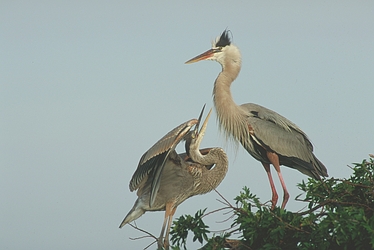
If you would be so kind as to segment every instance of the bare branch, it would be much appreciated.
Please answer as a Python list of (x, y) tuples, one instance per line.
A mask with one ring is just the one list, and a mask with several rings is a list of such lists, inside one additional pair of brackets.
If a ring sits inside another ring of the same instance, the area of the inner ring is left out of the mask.
[(229, 207), (233, 207), (229, 201), (220, 193), (215, 189), (214, 189), (217, 194), (224, 200)]
[(136, 238), (132, 238), (130, 237), (131, 240), (137, 240), (145, 238), (152, 238), (155, 240), (145, 248), (143, 249), (147, 249), (148, 248), (156, 242), (157, 242), (158, 238), (156, 237), (152, 234), (136, 226), (136, 223), (135, 225), (129, 224), (130, 226), (139, 231), (147, 235), (143, 236), (137, 237)]

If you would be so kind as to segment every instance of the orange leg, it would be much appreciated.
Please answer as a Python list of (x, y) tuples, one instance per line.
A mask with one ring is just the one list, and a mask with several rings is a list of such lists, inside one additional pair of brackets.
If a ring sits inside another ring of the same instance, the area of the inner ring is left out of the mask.
[(170, 215), (169, 213), (168, 225), (165, 238), (164, 241), (164, 246), (165, 250), (169, 249), (169, 235), (172, 222), (172, 219), (176, 211), (176, 207), (173, 207), (171, 210)]
[[(278, 155), (276, 153), (268, 152), (267, 151), (267, 156), (269, 160), (276, 170), (284, 193), (283, 200), (281, 207), (283, 209), (284, 209), (287, 203), (289, 198), (289, 194), (287, 190), (286, 185), (284, 181), (283, 177), (281, 173), (279, 159)], [(269, 171), (270, 173), (270, 170)], [(273, 207), (272, 208), (273, 210)]]
[[(164, 244), (163, 243), (163, 237), (165, 232), (166, 222), (170, 219), (170, 215), (173, 214), (174, 214), (173, 211), (172, 207), (173, 203), (168, 203), (166, 204), (165, 215), (164, 220), (162, 228), (160, 235), (158, 239), (158, 248), (161, 249), (162, 249)], [(165, 249), (167, 249), (166, 247)]]
[(272, 198), (271, 200), (272, 204), (271, 208), (272, 210), (274, 209), (278, 199), (278, 195), (272, 177), (270, 169), (270, 164), (264, 163), (262, 163), (264, 167), (268, 177), (270, 183), (272, 194)]

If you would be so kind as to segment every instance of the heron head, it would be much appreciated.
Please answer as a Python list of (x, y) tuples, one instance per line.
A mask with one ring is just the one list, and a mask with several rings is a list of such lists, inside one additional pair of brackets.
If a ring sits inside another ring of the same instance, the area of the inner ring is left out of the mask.
[(203, 60), (214, 60), (220, 62), (220, 60), (223, 56), (226, 49), (231, 45), (231, 41), (229, 35), (230, 30), (225, 29), (222, 34), (216, 38), (216, 39), (212, 44), (212, 48), (205, 52), (191, 59), (184, 63), (188, 64), (196, 62)]
[(199, 132), (199, 127), (204, 109), (205, 108), (205, 104), (201, 112), (197, 123), (195, 126), (194, 130), (192, 130), (187, 134), (186, 138), (186, 142), (185, 147), (187, 155), (189, 155), (189, 152), (192, 150), (199, 150), (200, 145), (203, 138), (204, 137), (208, 121), (212, 111), (212, 109), (211, 108), (205, 120)]

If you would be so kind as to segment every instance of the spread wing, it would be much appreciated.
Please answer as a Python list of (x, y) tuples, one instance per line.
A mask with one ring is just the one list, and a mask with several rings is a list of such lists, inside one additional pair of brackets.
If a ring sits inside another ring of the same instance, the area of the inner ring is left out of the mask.
[(158, 189), (159, 189), (160, 179), (164, 164), (169, 156), (170, 152), (172, 152), (194, 125), (198, 123), (198, 119), (192, 119), (178, 126), (169, 132), (152, 146), (148, 151), (143, 154), (140, 160), (137, 168), (130, 181), (129, 187), (131, 191), (137, 190), (140, 184), (145, 177), (148, 176), (148, 178), (153, 178), (152, 183), (151, 191), (150, 206), (154, 203)]

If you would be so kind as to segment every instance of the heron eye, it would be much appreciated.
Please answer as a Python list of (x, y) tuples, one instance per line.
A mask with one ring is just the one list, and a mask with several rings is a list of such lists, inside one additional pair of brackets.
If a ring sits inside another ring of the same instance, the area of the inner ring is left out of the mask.
[(215, 52), (221, 52), (223, 47), (217, 47), (215, 50)]

